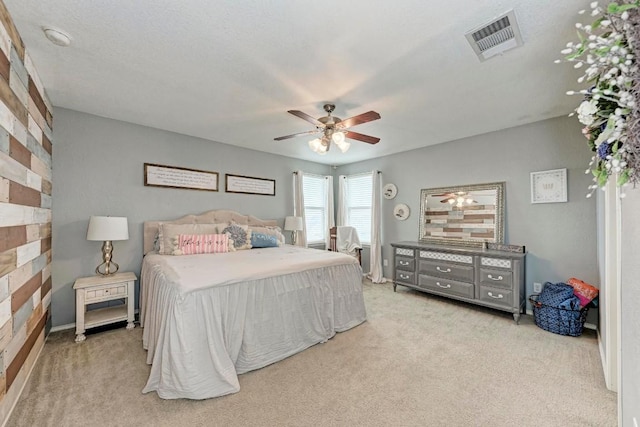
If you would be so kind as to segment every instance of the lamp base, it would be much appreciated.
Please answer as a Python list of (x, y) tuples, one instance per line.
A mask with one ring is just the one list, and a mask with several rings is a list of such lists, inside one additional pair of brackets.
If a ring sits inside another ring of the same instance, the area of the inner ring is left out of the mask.
[(298, 231), (294, 230), (292, 232), (291, 242), (292, 240), (292, 245), (294, 245), (295, 246), (297, 242), (297, 232)]
[(97, 266), (94, 273), (104, 276), (114, 275), (119, 269), (119, 265), (111, 260), (113, 250), (112, 241), (104, 241), (102, 248), (103, 259), (103, 263)]

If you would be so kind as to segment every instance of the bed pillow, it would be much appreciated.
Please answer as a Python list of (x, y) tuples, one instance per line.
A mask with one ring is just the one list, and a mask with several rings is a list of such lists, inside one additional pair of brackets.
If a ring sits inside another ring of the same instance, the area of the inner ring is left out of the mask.
[(251, 230), (248, 229), (249, 226), (232, 223), (220, 230), (221, 226), (217, 228), (221, 234), (227, 234), (233, 242), (234, 250), (252, 249), (251, 240)]
[(157, 253), (161, 252), (160, 251), (160, 242), (159, 233), (156, 233), (154, 240), (153, 247), (153, 251)]
[(179, 234), (175, 240), (175, 248), (172, 253), (172, 255), (190, 255), (197, 254), (220, 253), (224, 253), (229, 252), (229, 237), (225, 234)]
[(285, 245), (285, 237), (282, 233), (280, 228), (276, 226), (269, 226), (263, 227), (253, 226), (249, 226), (249, 229), (254, 233), (260, 233), (276, 237), (279, 245)]
[(600, 290), (594, 286), (587, 283), (579, 279), (575, 278), (570, 278), (566, 283), (573, 287), (575, 295), (579, 298), (581, 306), (583, 307), (590, 303), (594, 298), (596, 298)]
[(251, 244), (252, 248), (263, 248), (278, 247), (279, 243), (276, 237), (272, 235), (266, 235), (268, 234), (253, 232), (252, 230), (251, 235)]
[(166, 255), (171, 255), (176, 248), (174, 247), (174, 243), (176, 243), (177, 236), (181, 234), (189, 235), (196, 234), (216, 234), (216, 228), (215, 224), (174, 224), (164, 223), (159, 225), (159, 232), (158, 236), (159, 246), (159, 254)]

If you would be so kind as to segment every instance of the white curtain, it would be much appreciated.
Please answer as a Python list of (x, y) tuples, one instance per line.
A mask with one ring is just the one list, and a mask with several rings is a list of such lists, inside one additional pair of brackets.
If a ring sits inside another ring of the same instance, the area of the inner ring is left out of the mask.
[(380, 183), (381, 179), (381, 174), (374, 170), (372, 173), (372, 200), (371, 223), (371, 235), (370, 258), (370, 273), (366, 276), (374, 283), (383, 283), (387, 281), (383, 276), (382, 258), (381, 249), (381, 187)]
[(329, 229), (335, 226), (334, 201), (333, 178), (332, 176), (325, 176), (326, 181), (325, 190), (325, 196), (327, 211), (325, 217), (325, 249), (329, 249), (330, 242), (330, 238)]
[(348, 225), (347, 202), (347, 194), (346, 175), (340, 175), (339, 178), (338, 199), (337, 218), (337, 225), (340, 226)]
[(304, 212), (303, 175), (303, 171), (299, 170), (293, 173), (293, 184), (294, 204), (293, 208), (294, 212), (294, 216), (301, 217), (302, 219), (302, 225), (303, 229), (297, 232), (297, 238), (296, 245), (298, 246), (307, 247), (306, 228), (306, 224)]

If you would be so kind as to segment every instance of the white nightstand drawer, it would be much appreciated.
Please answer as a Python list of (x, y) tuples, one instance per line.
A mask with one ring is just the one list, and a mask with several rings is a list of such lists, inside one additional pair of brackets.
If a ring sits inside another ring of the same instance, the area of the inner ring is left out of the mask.
[(115, 298), (123, 298), (127, 296), (127, 283), (119, 285), (94, 289), (86, 290), (86, 298), (85, 302), (88, 303), (107, 300)]

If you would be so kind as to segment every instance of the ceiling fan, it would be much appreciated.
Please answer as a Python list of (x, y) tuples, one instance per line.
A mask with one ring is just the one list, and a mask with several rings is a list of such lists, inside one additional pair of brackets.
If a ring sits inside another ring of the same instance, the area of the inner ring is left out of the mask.
[(273, 138), (278, 141), (300, 136), (318, 134), (322, 134), (320, 137), (309, 141), (309, 145), (312, 150), (319, 154), (326, 154), (330, 147), (332, 141), (338, 146), (343, 153), (349, 149), (350, 143), (345, 138), (362, 141), (371, 144), (375, 144), (379, 142), (380, 138), (362, 134), (348, 130), (350, 128), (357, 125), (380, 119), (380, 114), (374, 111), (363, 113), (344, 120), (332, 115), (335, 108), (335, 104), (325, 104), (323, 107), (328, 116), (322, 117), (317, 119), (299, 110), (288, 110), (289, 113), (309, 122), (316, 126), (315, 130)]

